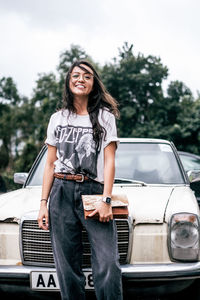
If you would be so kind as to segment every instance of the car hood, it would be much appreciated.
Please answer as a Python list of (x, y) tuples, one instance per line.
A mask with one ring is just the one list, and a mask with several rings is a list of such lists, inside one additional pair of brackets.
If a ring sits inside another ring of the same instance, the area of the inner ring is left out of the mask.
[(168, 223), (171, 216), (175, 213), (187, 212), (199, 215), (199, 209), (198, 204), (193, 192), (189, 186), (181, 185), (176, 186), (174, 185), (168, 186), (164, 185), (160, 186), (135, 186), (126, 185), (122, 186), (115, 186), (112, 193), (122, 193), (128, 195), (129, 205), (129, 215), (133, 220), (135, 224), (142, 223), (161, 223), (165, 222)]
[[(162, 223), (174, 213), (186, 211), (198, 214), (199, 212), (197, 202), (190, 188), (185, 186), (136, 186), (131, 184), (129, 185), (115, 185), (113, 189), (113, 194), (126, 194), (129, 201), (129, 214), (135, 223)], [(41, 192), (41, 187), (27, 187), (21, 189), (0, 195), (0, 221), (15, 222), (20, 222), (21, 217), (31, 211), (38, 211), (40, 206)]]
[(163, 223), (164, 219), (165, 211), (171, 195), (173, 191), (174, 187), (168, 186), (132, 186), (126, 185), (128, 186), (114, 187), (113, 193), (119, 193), (126, 194), (128, 198), (129, 202), (129, 214), (133, 219), (135, 224), (138, 223)]
[(0, 195), (0, 221), (5, 221), (10, 222), (8, 221), (20, 222), (21, 217), (26, 213), (35, 210), (39, 210), (40, 205), (41, 193), (41, 187), (28, 187), (20, 189)]

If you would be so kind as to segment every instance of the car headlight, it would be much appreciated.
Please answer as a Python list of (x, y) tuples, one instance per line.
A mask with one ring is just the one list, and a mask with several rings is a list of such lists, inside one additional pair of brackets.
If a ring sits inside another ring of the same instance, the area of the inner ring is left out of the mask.
[(170, 255), (172, 260), (187, 261), (194, 261), (198, 260), (199, 254), (200, 242), (199, 237), (200, 239), (199, 232), (199, 220), (197, 215), (190, 213), (177, 213), (172, 216), (170, 222), (169, 226), (168, 245)]

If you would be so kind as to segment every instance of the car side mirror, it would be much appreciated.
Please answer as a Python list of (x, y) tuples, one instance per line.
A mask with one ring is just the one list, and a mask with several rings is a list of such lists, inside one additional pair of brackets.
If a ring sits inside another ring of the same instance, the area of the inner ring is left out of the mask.
[(28, 173), (15, 173), (14, 176), (14, 182), (20, 184), (24, 184), (28, 176)]
[(199, 182), (200, 182), (200, 170), (189, 170), (191, 171), (187, 171), (187, 173), (190, 183)]
[(198, 202), (199, 208), (200, 206), (200, 171), (198, 170), (194, 170), (196, 171), (188, 171), (187, 173), (190, 183), (190, 187), (194, 192), (195, 195)]

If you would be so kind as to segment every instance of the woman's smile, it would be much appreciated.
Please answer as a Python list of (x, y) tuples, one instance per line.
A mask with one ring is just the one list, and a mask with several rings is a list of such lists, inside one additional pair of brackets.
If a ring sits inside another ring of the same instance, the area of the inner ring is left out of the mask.
[(85, 86), (81, 84), (78, 84), (74, 86), (81, 89), (83, 89), (85, 88)]

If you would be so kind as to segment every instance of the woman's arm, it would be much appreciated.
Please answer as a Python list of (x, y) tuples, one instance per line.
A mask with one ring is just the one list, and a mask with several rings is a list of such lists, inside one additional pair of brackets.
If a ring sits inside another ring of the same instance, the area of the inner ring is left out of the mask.
[[(56, 147), (49, 145), (48, 146), (47, 159), (46, 161), (43, 178), (42, 192), (42, 196), (41, 199), (48, 199), (53, 182), (54, 178), (53, 173), (54, 175), (54, 163), (56, 160), (57, 159), (56, 154)], [(39, 227), (45, 230), (49, 229), (48, 228), (48, 216), (47, 201), (41, 201), (39, 214), (38, 215), (38, 223)], [(45, 219), (45, 224), (43, 224), (43, 219)]]
[[(108, 146), (105, 147), (104, 152), (104, 187), (103, 196), (106, 197), (111, 197), (114, 179), (115, 171), (115, 158), (116, 144), (115, 142), (111, 142)], [(89, 216), (94, 216), (98, 211), (99, 215), (99, 220), (104, 222), (108, 222), (111, 219), (113, 219), (112, 210), (111, 204), (107, 204), (103, 202), (102, 202), (100, 203), (99, 203), (95, 211), (90, 214)]]
[(116, 146), (116, 142), (111, 142), (104, 150), (104, 189), (103, 196), (111, 197), (115, 173), (115, 156)]

